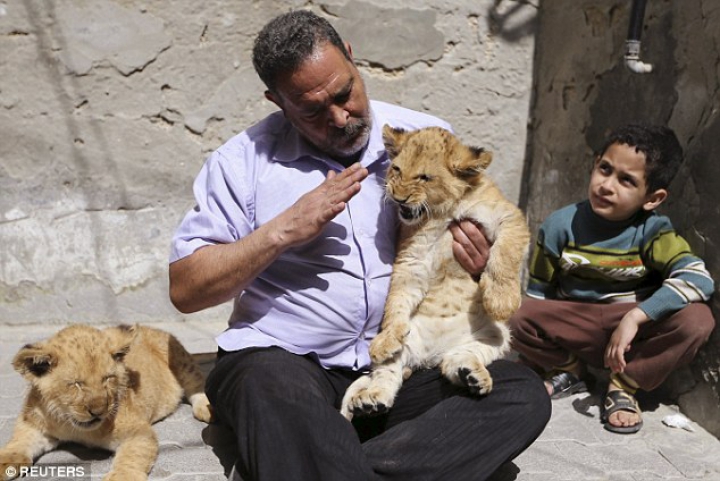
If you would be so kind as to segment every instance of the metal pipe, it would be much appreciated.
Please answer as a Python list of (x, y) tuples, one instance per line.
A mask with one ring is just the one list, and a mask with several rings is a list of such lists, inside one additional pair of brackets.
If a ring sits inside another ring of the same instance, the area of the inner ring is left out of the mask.
[(646, 0), (633, 0), (631, 12), (624, 59), (627, 68), (636, 73), (650, 73), (653, 68), (651, 64), (642, 62), (639, 57), (641, 44), (640, 40), (643, 26), (645, 12)]

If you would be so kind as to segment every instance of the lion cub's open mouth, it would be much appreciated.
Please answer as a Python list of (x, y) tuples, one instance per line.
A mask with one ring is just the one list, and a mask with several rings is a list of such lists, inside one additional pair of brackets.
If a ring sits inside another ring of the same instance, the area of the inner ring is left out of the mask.
[(402, 219), (409, 221), (415, 221), (419, 219), (423, 214), (426, 210), (424, 206), (420, 205), (415, 205), (399, 204), (399, 213)]

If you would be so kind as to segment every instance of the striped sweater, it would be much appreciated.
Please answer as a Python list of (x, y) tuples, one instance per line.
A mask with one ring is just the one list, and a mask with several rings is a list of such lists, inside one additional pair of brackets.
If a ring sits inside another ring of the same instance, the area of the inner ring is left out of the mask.
[(593, 212), (588, 200), (562, 208), (551, 214), (540, 227), (530, 267), (530, 275), (527, 292), (529, 296), (541, 299), (565, 299), (593, 302), (640, 302), (639, 307), (653, 320), (661, 319), (681, 309), (691, 302), (707, 301), (713, 292), (714, 284), (702, 260), (693, 254), (687, 242), (675, 232), (669, 219), (654, 212), (642, 211), (627, 221), (617, 222), (605, 220)]

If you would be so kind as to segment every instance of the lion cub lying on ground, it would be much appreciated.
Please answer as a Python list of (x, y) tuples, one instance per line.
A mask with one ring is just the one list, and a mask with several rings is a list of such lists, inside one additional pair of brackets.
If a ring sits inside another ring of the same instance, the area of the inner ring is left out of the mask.
[(210, 422), (211, 415), (209, 403), (203, 391), (204, 378), (191, 356), (175, 338), (166, 332), (139, 326), (119, 326), (101, 330), (85, 325), (72, 325), (60, 331), (47, 341), (24, 346), (13, 359), (14, 368), (30, 382), (30, 389), (10, 441), (0, 452), (0, 478), (13, 479), (8, 474), (32, 464), (34, 459), (65, 441), (116, 451), (112, 469), (104, 479), (122, 481), (145, 480), (157, 456), (158, 442), (151, 425), (175, 411), (184, 394), (192, 405), (194, 416), (201, 421)]
[[(347, 391), (342, 401), (341, 413), (350, 420), (354, 415), (383, 412), (390, 408), (403, 381), (413, 370), (439, 366), (444, 376), (457, 385), (465, 386), (474, 394), (486, 394), (492, 390), (492, 379), (485, 366), (509, 352), (510, 332), (504, 323), (519, 306), (521, 298), (521, 270), (528, 248), (530, 235), (522, 212), (505, 198), (493, 182), (483, 173), (492, 160), (491, 153), (464, 145), (448, 131), (435, 127), (409, 132), (384, 126), (383, 137), (391, 162), (386, 181), (387, 196), (398, 204), (402, 228), (381, 330), (370, 346), (372, 364), (371, 373), (356, 380)], [(483, 225), (485, 235), (492, 244), (486, 268), (478, 282), (456, 262), (452, 250), (452, 236), (448, 228), (452, 221), (467, 218)]]

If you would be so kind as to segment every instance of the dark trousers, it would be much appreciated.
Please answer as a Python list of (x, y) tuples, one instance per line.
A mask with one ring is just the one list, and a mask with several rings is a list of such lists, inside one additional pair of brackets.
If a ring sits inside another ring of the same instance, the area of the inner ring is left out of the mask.
[[(541, 300), (526, 298), (519, 309), (510, 320), (513, 337), (513, 348), (526, 359), (546, 369), (565, 364), (571, 353), (587, 364), (600, 369), (604, 368), (604, 353), (611, 336), (625, 314), (638, 305), (634, 303), (592, 303), (561, 300)], [(691, 362), (699, 349), (708, 339), (715, 325), (714, 319), (708, 305), (701, 303), (693, 303), (665, 319), (646, 322), (641, 326), (625, 357), (627, 364), (624, 372), (645, 391), (655, 389), (676, 369)]]
[(352, 424), (339, 414), (339, 406), (345, 390), (359, 374), (351, 371), (324, 369), (308, 356), (298, 356), (277, 348), (252, 348), (221, 355), (207, 380), (206, 391), (219, 421), (229, 425), (236, 435), (239, 453), (236, 468), (244, 481), (262, 480), (295, 481), (413, 480), (483, 481), (500, 466), (517, 456), (539, 436), (549, 419), (551, 411), (550, 401), (540, 377), (526, 367), (506, 361), (496, 361), (488, 367), (494, 379), (494, 388), (488, 396), (475, 397), (452, 385), (435, 370), (417, 371), (405, 382), (392, 409), (385, 415), (354, 419)]

